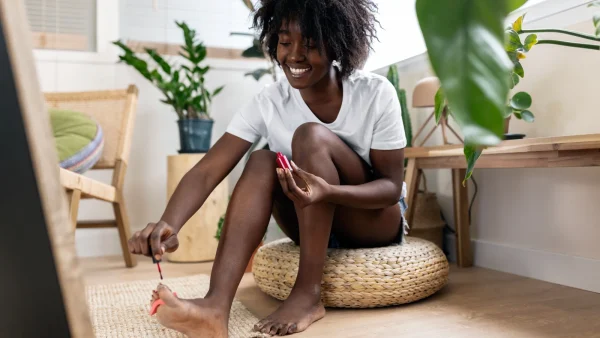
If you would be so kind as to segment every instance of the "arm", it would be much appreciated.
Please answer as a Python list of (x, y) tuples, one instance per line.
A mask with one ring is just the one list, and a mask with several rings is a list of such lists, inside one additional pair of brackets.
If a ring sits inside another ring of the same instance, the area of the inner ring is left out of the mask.
[(376, 175), (376, 179), (370, 182), (359, 185), (330, 185), (328, 190), (325, 196), (325, 200), (331, 203), (351, 207), (367, 209), (378, 209), (397, 204), (401, 196), (404, 177), (404, 149), (397, 150), (371, 150), (371, 160)]
[(226, 132), (207, 153), (182, 179), (171, 197), (161, 218), (158, 223), (149, 223), (143, 230), (136, 232), (128, 242), (129, 250), (135, 254), (152, 255), (159, 260), (165, 252), (174, 252), (178, 247), (177, 234), (187, 221), (202, 205), (214, 189), (231, 171), (249, 149), (252, 143)]
[(237, 164), (248, 150), (252, 144), (240, 138), (226, 132), (207, 153), (181, 180), (169, 201), (165, 210), (160, 220), (165, 222), (170, 225), (178, 232), (183, 226), (203, 204), (210, 194), (216, 187), (231, 171)]

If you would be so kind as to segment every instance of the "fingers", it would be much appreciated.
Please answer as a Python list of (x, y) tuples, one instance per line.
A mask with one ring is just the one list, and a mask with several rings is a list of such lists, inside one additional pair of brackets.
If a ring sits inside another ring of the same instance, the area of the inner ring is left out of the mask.
[(139, 238), (139, 244), (141, 251), (142, 254), (149, 257), (151, 253), (149, 245), (143, 245), (144, 243), (148, 243), (148, 241), (147, 240), (152, 233), (155, 228), (154, 224), (152, 224), (152, 226), (149, 225), (141, 231)]
[(137, 232), (129, 239), (127, 243), (129, 251), (134, 254), (142, 254), (149, 257), (153, 256), (158, 260), (160, 260), (165, 252), (172, 252), (176, 250), (179, 244), (175, 231), (165, 222), (162, 221), (157, 223), (150, 223), (142, 230)]
[(127, 242), (127, 246), (129, 247), (129, 251), (134, 254), (138, 255), (147, 254), (149, 255), (148, 250), (148, 238), (149, 234), (153, 231), (156, 224), (154, 223), (148, 223), (144, 229), (135, 233), (131, 237)]
[(298, 199), (300, 199), (304, 197), (304, 193), (303, 192), (297, 185), (294, 179), (291, 171), (287, 170), (286, 172), (285, 170), (285, 176), (288, 188), (288, 191), (292, 194)]
[(294, 169), (293, 174), (300, 178), (305, 184), (307, 188), (308, 188), (310, 180), (313, 175), (305, 171), (299, 167), (292, 161), (291, 165), (293, 169)]
[(291, 161), (291, 166), (293, 170), (294, 174), (298, 175), (301, 178), (305, 179), (307, 175), (307, 172), (306, 172), (300, 168), (294, 163), (296, 162)]
[(177, 250), (179, 245), (178, 239), (177, 236), (173, 235), (162, 242), (163, 251), (166, 252), (173, 252)]
[(168, 225), (164, 222), (159, 222), (152, 232), (150, 236), (150, 244), (152, 256), (159, 260), (161, 259), (164, 253), (163, 246), (161, 243), (162, 238), (169, 237), (172, 233)]
[(131, 237), (131, 238), (127, 240), (127, 247), (132, 254), (138, 254), (137, 249), (135, 244), (137, 243), (136, 239), (140, 234), (139, 230), (138, 232), (137, 230)]
[(278, 179), (282, 188), (283, 192), (289, 197), (291, 197), (289, 195), (287, 181), (285, 177), (284, 170), (279, 168), (276, 169), (277, 173)]

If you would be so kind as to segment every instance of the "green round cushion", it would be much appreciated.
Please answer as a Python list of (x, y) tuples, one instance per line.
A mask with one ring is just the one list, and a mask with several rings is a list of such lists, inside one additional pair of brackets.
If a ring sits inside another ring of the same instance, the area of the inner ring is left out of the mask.
[(100, 158), (104, 144), (103, 132), (101, 126), (93, 119), (89, 116), (83, 113), (75, 111), (59, 109), (50, 109), (50, 119), (59, 159), (59, 163), (60, 167), (79, 173), (83, 173), (94, 166)]

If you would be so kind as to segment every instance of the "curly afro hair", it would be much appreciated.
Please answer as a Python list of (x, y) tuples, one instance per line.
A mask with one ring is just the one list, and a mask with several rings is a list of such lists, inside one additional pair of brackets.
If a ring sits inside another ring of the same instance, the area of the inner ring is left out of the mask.
[(311, 40), (320, 48), (320, 52), (325, 52), (329, 60), (335, 60), (340, 64), (340, 77), (345, 78), (361, 67), (366, 60), (372, 47), (372, 42), (376, 35), (375, 23), (379, 23), (374, 14), (377, 10), (377, 5), (370, 0), (260, 0), (261, 7), (256, 11), (253, 20), (253, 27), (260, 31), (260, 43), (265, 47), (271, 59), (277, 62), (278, 33), (283, 22), (295, 21), (299, 24), (303, 36), (307, 41)]

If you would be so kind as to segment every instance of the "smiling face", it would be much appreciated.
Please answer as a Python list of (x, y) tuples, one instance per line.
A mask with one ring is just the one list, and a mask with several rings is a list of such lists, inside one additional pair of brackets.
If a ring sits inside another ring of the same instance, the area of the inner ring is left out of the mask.
[(277, 50), (277, 59), (283, 70), (291, 86), (297, 89), (304, 89), (313, 86), (328, 76), (332, 68), (332, 64), (328, 59), (324, 52), (319, 53), (319, 48), (311, 41), (306, 41), (303, 36), (299, 25), (295, 21), (283, 22), (278, 35), (279, 39)]

